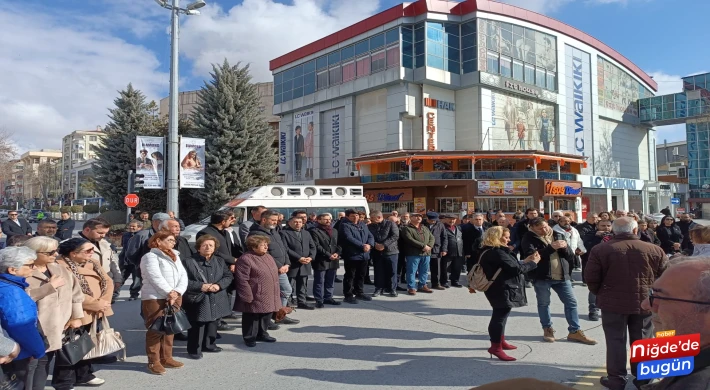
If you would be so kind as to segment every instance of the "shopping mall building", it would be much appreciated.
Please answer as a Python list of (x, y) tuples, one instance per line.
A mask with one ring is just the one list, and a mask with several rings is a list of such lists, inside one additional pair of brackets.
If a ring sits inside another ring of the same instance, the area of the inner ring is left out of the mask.
[(531, 208), (574, 211), (580, 219), (589, 211), (617, 209), (658, 211), (654, 130), (640, 122), (638, 99), (651, 97), (658, 85), (641, 69), (612, 48), (573, 27), (534, 12), (487, 0), (466, 0), (459, 3), (435, 0), (421, 0), (396, 6), (271, 61), (270, 66), (274, 76), (274, 114), (281, 116), (280, 129), (279, 172), (284, 182), (308, 184), (363, 184), (372, 209), (450, 211), (500, 209), (509, 212)]

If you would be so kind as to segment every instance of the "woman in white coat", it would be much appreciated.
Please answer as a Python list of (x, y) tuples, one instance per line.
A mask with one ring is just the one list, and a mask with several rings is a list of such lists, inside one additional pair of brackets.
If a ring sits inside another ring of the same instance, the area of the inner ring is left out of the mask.
[(180, 308), (182, 301), (182, 296), (186, 290), (188, 281), (187, 274), (179, 257), (179, 252), (173, 250), (176, 240), (175, 236), (170, 232), (162, 230), (153, 235), (149, 241), (150, 251), (142, 257), (140, 267), (143, 278), (143, 285), (141, 290), (142, 312), (147, 330), (146, 335), (146, 351), (148, 359), (148, 372), (157, 375), (164, 375), (167, 368), (181, 368), (184, 364), (173, 359), (172, 355), (174, 335), (167, 335), (150, 330), (150, 326), (158, 317), (162, 316), (167, 302), (175, 308)]

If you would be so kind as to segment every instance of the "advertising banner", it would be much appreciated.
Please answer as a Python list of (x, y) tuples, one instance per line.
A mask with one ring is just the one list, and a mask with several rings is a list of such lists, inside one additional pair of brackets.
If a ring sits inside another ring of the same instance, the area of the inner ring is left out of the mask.
[(181, 137), (180, 144), (180, 179), (179, 177), (180, 188), (205, 188), (205, 139)]
[(306, 180), (310, 180), (314, 179), (313, 175), (314, 151), (314, 111), (310, 110), (304, 112), (298, 113), (294, 115), (293, 128), (293, 161), (292, 168), (294, 181)]
[(320, 178), (334, 178), (347, 176), (349, 172), (346, 166), (345, 150), (343, 148), (343, 135), (344, 109), (343, 107), (324, 112), (321, 116), (321, 140), (319, 157), (321, 162), (320, 167)]
[(575, 182), (555, 181), (545, 180), (545, 196), (566, 197), (576, 197), (581, 196), (582, 192), (582, 182)]
[(425, 213), (426, 211), (426, 198), (424, 197), (415, 197), (414, 200), (414, 212), (419, 213)]
[(165, 142), (164, 137), (158, 137), (136, 136), (136, 174), (144, 174), (144, 189), (165, 189), (164, 170)]
[(653, 96), (652, 93), (630, 75), (609, 61), (598, 55), (597, 60), (597, 72), (599, 105), (606, 108), (619, 112), (638, 117), (638, 99)]
[(528, 195), (528, 181), (478, 181), (478, 196), (493, 196), (516, 195)]
[(528, 99), (515, 95), (502, 93), (484, 89), (483, 94), (491, 94), (491, 106), (489, 116), (485, 107), (482, 111), (483, 119), (491, 124), (486, 135), (490, 143), (490, 150), (534, 150), (555, 151), (557, 134), (556, 127), (555, 110), (553, 105), (534, 100)]
[(410, 187), (409, 189), (398, 189), (376, 190), (368, 190), (363, 193), (365, 197), (369, 203), (391, 203), (411, 201), (413, 200), (413, 191)]
[[(565, 44), (566, 74), (566, 112), (567, 134), (567, 149), (566, 153), (576, 155), (591, 157), (593, 148), (592, 139), (593, 130), (592, 125), (591, 67), (590, 54)], [(586, 172), (593, 172), (590, 159)]]

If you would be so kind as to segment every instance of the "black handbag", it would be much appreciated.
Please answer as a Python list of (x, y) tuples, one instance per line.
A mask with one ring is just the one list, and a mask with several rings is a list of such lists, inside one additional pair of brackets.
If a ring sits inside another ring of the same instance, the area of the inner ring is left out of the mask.
[[(190, 304), (198, 304), (204, 301), (207, 295), (201, 291), (196, 292), (190, 291), (183, 294), (183, 302)], [(189, 259), (195, 267), (200, 277), (205, 284), (208, 284), (206, 277), (203, 272), (198, 263), (192, 258)]]
[(162, 316), (158, 317), (150, 326), (149, 330), (167, 335), (172, 335), (182, 333), (190, 328), (191, 326), (187, 317), (184, 311), (167, 303)]
[(3, 374), (0, 378), (0, 390), (24, 390), (25, 386), (24, 382), (14, 374)]
[(82, 328), (74, 329), (70, 328), (65, 330), (62, 342), (62, 347), (57, 351), (55, 364), (59, 366), (73, 366), (83, 359), (95, 346), (88, 331)]

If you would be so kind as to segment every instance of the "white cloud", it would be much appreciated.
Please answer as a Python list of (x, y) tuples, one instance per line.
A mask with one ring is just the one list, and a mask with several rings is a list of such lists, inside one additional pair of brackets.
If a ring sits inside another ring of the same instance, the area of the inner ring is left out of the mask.
[(151, 99), (157, 99), (168, 83), (168, 75), (158, 71), (159, 63), (154, 53), (140, 46), (130, 44), (110, 35), (101, 28), (67, 23), (60, 15), (44, 13), (34, 10), (5, 7), (0, 8), (0, 26), (14, 34), (0, 34), (0, 127), (10, 131), (18, 145), (24, 150), (32, 148), (61, 148), (61, 137), (77, 129), (90, 129), (107, 123), (108, 108), (112, 106), (118, 90), (124, 89), (130, 81)]
[(379, 7), (379, 0), (295, 0), (290, 5), (277, 3), (272, 0), (245, 0), (227, 11), (218, 5), (210, 5), (201, 9), (202, 15), (186, 18), (181, 30), (180, 39), (181, 53), (193, 62), (195, 76), (206, 77), (211, 70), (211, 63), (220, 63), (226, 58), (232, 63), (250, 64), (252, 75), (256, 81), (270, 81), (269, 61), (357, 22), (375, 13)]
[(547, 14), (552, 13), (556, 11), (562, 6), (574, 0), (499, 0), (499, 1), (522, 8), (539, 13), (543, 14)]

